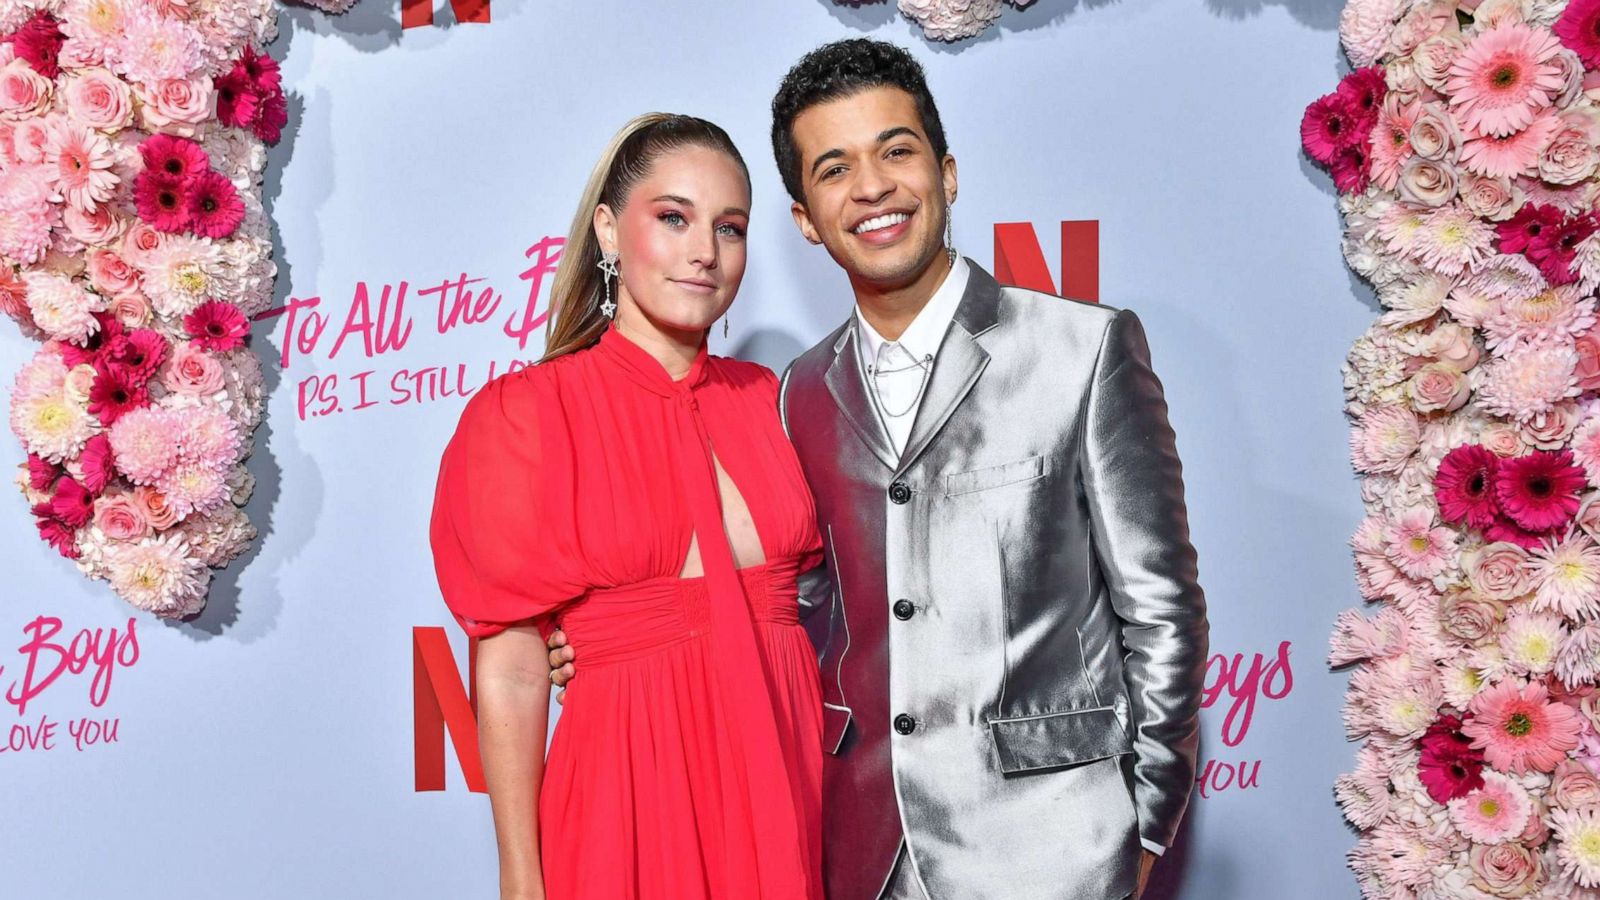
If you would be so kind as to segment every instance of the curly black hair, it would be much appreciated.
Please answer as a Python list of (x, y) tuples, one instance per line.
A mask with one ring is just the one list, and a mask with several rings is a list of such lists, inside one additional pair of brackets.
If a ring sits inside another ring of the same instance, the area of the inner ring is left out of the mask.
[(785, 76), (772, 103), (773, 122), (771, 135), (776, 163), (788, 192), (796, 202), (804, 202), (802, 187), (802, 161), (792, 133), (794, 120), (807, 108), (880, 86), (897, 87), (913, 96), (927, 138), (937, 159), (942, 160), (949, 150), (937, 107), (927, 85), (923, 69), (907, 50), (886, 42), (860, 38), (831, 42), (806, 54)]

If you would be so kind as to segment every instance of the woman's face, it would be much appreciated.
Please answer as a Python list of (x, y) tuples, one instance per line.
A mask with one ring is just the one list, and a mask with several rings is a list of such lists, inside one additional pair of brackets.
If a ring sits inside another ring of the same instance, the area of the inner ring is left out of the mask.
[(742, 169), (727, 153), (700, 147), (685, 147), (658, 157), (649, 174), (633, 187), (621, 211), (602, 204), (595, 213), (595, 230), (603, 250), (618, 253), (621, 287), (615, 286), (619, 327), (647, 328), (694, 341), (732, 305), (746, 267), (746, 230), (749, 222), (750, 192)]

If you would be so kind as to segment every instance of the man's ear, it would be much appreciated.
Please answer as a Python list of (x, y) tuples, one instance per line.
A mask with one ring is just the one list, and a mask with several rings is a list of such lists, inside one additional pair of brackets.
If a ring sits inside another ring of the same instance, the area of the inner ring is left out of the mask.
[(803, 204), (797, 201), (791, 204), (791, 213), (797, 226), (806, 240), (814, 245), (822, 244), (820, 236), (810, 217), (809, 212)]
[(954, 156), (947, 153), (941, 163), (941, 179), (947, 205), (954, 205), (958, 192), (957, 166)]
[(612, 209), (606, 203), (601, 203), (596, 208), (593, 218), (593, 228), (602, 253), (607, 254), (617, 253), (616, 217)]

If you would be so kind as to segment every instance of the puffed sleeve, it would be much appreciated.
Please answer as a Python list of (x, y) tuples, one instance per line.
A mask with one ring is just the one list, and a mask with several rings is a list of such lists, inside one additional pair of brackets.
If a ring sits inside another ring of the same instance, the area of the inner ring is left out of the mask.
[(514, 624), (548, 625), (550, 612), (583, 593), (571, 555), (571, 522), (551, 514), (550, 494), (559, 490), (565, 475), (556, 459), (547, 460), (540, 425), (541, 412), (559, 416), (559, 404), (540, 402), (539, 391), (519, 372), (490, 382), (471, 398), (442, 457), (430, 525), (430, 540), (437, 579), (445, 603), (469, 635), (480, 637), (495, 634)]

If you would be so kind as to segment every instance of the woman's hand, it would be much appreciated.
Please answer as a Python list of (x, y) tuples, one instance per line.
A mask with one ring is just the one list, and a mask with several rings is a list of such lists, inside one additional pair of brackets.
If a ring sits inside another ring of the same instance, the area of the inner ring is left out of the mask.
[(564, 631), (556, 629), (547, 640), (548, 658), (550, 669), (549, 678), (557, 687), (561, 688), (556, 697), (558, 703), (564, 702), (565, 687), (575, 676), (576, 672), (573, 663), (575, 652), (568, 644)]

